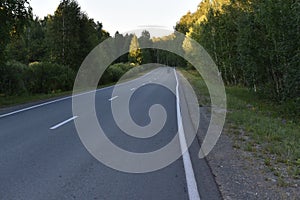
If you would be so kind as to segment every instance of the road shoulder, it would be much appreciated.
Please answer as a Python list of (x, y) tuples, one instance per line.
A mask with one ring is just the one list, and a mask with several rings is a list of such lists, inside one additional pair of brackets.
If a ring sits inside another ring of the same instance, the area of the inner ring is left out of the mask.
[[(251, 200), (258, 199), (298, 199), (299, 197), (298, 185), (293, 185), (290, 187), (281, 187), (278, 179), (265, 165), (264, 160), (255, 155), (251, 152), (246, 151), (242, 148), (238, 148), (238, 146), (242, 145), (242, 139), (231, 133), (226, 124), (223, 132), (212, 152), (206, 157), (207, 163), (213, 174), (217, 183), (222, 196), (225, 200), (242, 199), (247, 199)], [(200, 123), (197, 136), (200, 145), (201, 144), (205, 136), (210, 117), (210, 107), (200, 107)]]

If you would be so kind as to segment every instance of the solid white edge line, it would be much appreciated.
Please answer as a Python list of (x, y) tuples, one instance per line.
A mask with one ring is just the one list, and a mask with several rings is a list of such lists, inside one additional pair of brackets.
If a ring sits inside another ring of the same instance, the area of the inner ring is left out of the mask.
[[(189, 200), (200, 200), (200, 197), (194, 172), (189, 152), (186, 141), (185, 134), (184, 132), (182, 119), (180, 106), (179, 89), (179, 83), (176, 70), (174, 67), (174, 72), (176, 80), (176, 101), (177, 115), (178, 131), (180, 143), (182, 154), (185, 173), (186, 177), (188, 192)], [(187, 150), (186, 151), (186, 152), (183, 151)]]
[(79, 117), (77, 116), (75, 116), (73, 117), (58, 124), (50, 128), (50, 130), (54, 130), (68, 123), (69, 122), (70, 122), (75, 119)]
[(113, 101), (114, 100), (119, 97), (117, 96), (115, 96), (111, 98), (110, 97), (109, 101)]
[(75, 97), (80, 96), (91, 93), (96, 92), (107, 89), (114, 87), (121, 86), (137, 80), (147, 76), (153, 73), (156, 69), (154, 69), (154, 70), (136, 79), (123, 83), (120, 84), (107, 87), (98, 89), (96, 90), (90, 91), (83, 93), (62, 98), (47, 102), (40, 104), (39, 104), (25, 108), (11, 112), (4, 114), (0, 115), (0, 119), (5, 117), (19, 113), (30, 110), (36, 108), (40, 107), (54, 103), (69, 99)]

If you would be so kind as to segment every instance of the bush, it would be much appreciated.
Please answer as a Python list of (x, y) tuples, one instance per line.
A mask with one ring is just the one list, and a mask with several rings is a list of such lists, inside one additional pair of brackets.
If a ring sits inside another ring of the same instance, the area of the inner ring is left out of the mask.
[(125, 63), (119, 63), (117, 64), (111, 65), (104, 73), (102, 77), (101, 76), (100, 84), (106, 84), (116, 82), (127, 72), (134, 67), (129, 64)]
[(6, 95), (19, 95), (23, 94), (27, 92), (27, 90), (25, 86), (24, 79), (27, 70), (27, 66), (23, 64), (16, 61), (10, 61), (0, 66), (0, 93)]
[(72, 89), (75, 76), (75, 74), (73, 70), (68, 67), (59, 65), (57, 64), (42, 62), (41, 63), (35, 62), (36, 63), (31, 63), (29, 66), (29, 74), (30, 75), (26, 76), (30, 78), (27, 80), (27, 86), (32, 93), (53, 93), (63, 91), (67, 91)]

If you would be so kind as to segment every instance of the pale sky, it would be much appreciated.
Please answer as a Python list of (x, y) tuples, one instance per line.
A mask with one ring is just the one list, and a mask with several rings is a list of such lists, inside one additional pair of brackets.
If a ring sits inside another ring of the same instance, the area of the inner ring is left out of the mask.
[[(172, 31), (178, 20), (189, 11), (194, 12), (201, 0), (153, 0), (149, 1), (141, 0), (118, 0), (120, 1), (112, 0), (77, 0), (80, 6), (82, 11), (86, 12), (90, 18), (103, 23), (105, 29), (112, 35), (118, 30), (121, 34), (136, 29), (140, 29), (149, 26), (161, 26)], [(42, 18), (48, 14), (53, 14), (60, 2), (60, 0), (30, 0), (30, 4), (33, 9), (33, 14), (41, 18)]]

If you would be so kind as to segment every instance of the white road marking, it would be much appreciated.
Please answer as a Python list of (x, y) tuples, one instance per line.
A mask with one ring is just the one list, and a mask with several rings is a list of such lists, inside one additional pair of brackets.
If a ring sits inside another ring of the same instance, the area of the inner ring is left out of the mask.
[(69, 122), (73, 121), (75, 119), (79, 117), (77, 116), (75, 116), (73, 117), (58, 124), (50, 128), (50, 130), (54, 130), (68, 123)]
[(143, 83), (142, 86), (145, 86), (146, 84), (147, 83)]
[(62, 98), (47, 102), (40, 104), (39, 104), (29, 107), (15, 111), (1, 115), (0, 114), (0, 118), (6, 117), (12, 115), (19, 113), (36, 108), (40, 107), (54, 103), (69, 99), (73, 98), (71, 97), (76, 97), (84, 95), (95, 92), (100, 91), (106, 89), (108, 89), (115, 86), (110, 86), (108, 87), (99, 89), (92, 91), (90, 91), (82, 93), (75, 95)]
[[(183, 152), (183, 161), (185, 172), (187, 184), (189, 199), (190, 200), (200, 200), (200, 197), (194, 172), (190, 157), (189, 150), (188, 150), (185, 136), (183, 126), (181, 112), (180, 107), (179, 88), (179, 83), (176, 71), (174, 68), (174, 72), (176, 80), (176, 90), (177, 114), (178, 130), (180, 143), (182, 154)], [(186, 152), (182, 151), (186, 150)]]
[(108, 100), (111, 101), (112, 101), (116, 99), (117, 97), (118, 99), (118, 96), (114, 96), (116, 97), (112, 97), (112, 98)]
[(136, 88), (132, 88), (131, 91), (137, 90), (136, 89)]
[(73, 98), (74, 97), (80, 96), (91, 93), (96, 92), (107, 89), (114, 87), (125, 85), (132, 82), (145, 77), (148, 76), (153, 73), (156, 69), (136, 79), (123, 83), (120, 84), (107, 87), (95, 90), (82, 93), (75, 95), (70, 96), (62, 98), (47, 102), (40, 104), (39, 104), (25, 108), (11, 112), (4, 114), (0, 115), (0, 118), (2, 118), (16, 114), (23, 112), (40, 107), (48, 105), (54, 103), (69, 99)]

